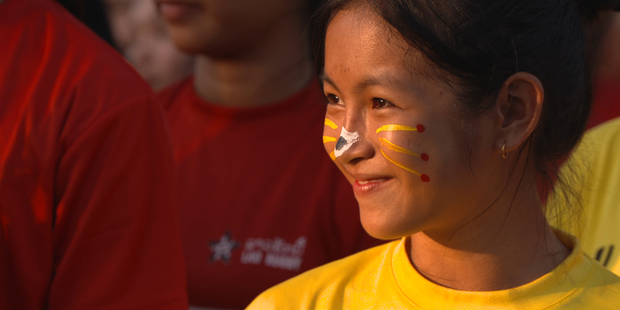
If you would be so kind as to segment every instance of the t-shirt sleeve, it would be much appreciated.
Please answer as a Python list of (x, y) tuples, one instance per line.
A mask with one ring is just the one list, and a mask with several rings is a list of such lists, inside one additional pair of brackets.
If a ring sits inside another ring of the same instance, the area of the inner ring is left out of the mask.
[(48, 304), (49, 309), (187, 309), (185, 273), (177, 219), (173, 181), (171, 144), (162, 109), (151, 93), (128, 103), (103, 108), (81, 109), (78, 102), (74, 102), (60, 138), (60, 158), (57, 169), (53, 235), (54, 275), (51, 283)]

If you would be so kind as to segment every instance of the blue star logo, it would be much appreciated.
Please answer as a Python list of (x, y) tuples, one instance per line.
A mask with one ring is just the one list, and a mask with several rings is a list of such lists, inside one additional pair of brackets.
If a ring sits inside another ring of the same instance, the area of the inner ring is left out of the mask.
[(238, 247), (238, 242), (232, 239), (230, 232), (226, 232), (220, 239), (219, 241), (212, 241), (209, 243), (209, 247), (212, 253), (210, 258), (210, 262), (221, 261), (226, 264), (230, 262), (233, 250)]

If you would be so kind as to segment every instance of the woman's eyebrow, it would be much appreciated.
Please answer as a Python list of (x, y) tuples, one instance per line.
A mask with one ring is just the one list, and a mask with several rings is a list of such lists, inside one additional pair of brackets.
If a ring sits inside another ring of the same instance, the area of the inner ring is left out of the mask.
[[(390, 74), (380, 73), (373, 76), (370, 76), (355, 85), (355, 91), (359, 93), (364, 91), (367, 88), (371, 86), (381, 86), (388, 87), (394, 89), (403, 90), (409, 88), (405, 85), (399, 79), (394, 76)], [(319, 78), (324, 82), (329, 84), (333, 87), (338, 91), (339, 90), (335, 83), (329, 77), (324, 71)]]
[(338, 88), (335, 83), (331, 80), (325, 72), (324, 72), (320, 74), (319, 79), (324, 82), (329, 84), (333, 87), (339, 92), (340, 92)]

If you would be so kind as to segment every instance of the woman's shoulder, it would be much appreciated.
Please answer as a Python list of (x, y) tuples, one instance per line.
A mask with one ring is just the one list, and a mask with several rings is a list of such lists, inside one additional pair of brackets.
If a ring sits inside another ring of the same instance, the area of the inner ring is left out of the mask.
[(548, 296), (558, 295), (557, 300), (551, 309), (620, 309), (620, 278), (601, 265), (594, 259), (583, 252), (580, 242), (573, 236), (558, 231), (560, 237), (565, 243), (570, 237), (569, 246), (573, 247), (573, 253), (559, 266), (553, 271), (544, 283), (547, 288), (538, 292), (544, 292)]
[[(616, 160), (617, 156), (620, 149), (617, 142), (620, 135), (620, 117), (610, 120), (591, 129), (585, 134), (580, 144), (575, 152), (582, 157), (588, 157), (605, 158), (613, 160)], [(607, 154), (611, 152), (616, 154)]]
[(611, 289), (612, 293), (614, 291), (617, 296), (618, 306), (620, 306), (620, 277), (611, 271), (600, 264), (599, 262), (585, 254), (583, 255), (587, 257), (587, 259), (591, 261), (593, 265), (592, 271), (586, 283), (585, 287), (605, 287)]
[(336, 305), (342, 305), (347, 291), (351, 290), (360, 279), (367, 277), (369, 273), (377, 272), (385, 259), (390, 257), (394, 250), (402, 240), (397, 240), (356, 253), (344, 258), (313, 269), (273, 287), (262, 293), (246, 309), (301, 309), (332, 308)]
[(576, 306), (575, 309), (583, 309), (578, 305), (587, 305), (587, 309), (620, 309), (620, 278), (588, 256), (584, 254), (585, 258), (593, 265), (586, 279), (582, 284), (577, 286), (572, 294), (575, 299), (567, 305)]
[(620, 131), (620, 117), (616, 117), (601, 124), (597, 126), (592, 128), (587, 134), (592, 135), (599, 135), (618, 134)]
[[(608, 121), (590, 129), (584, 136), (581, 142), (575, 152), (582, 157), (591, 157), (599, 160), (605, 158), (608, 160), (616, 160), (617, 154), (620, 150), (620, 148), (617, 142), (620, 136), (620, 117)], [(607, 154), (611, 152), (616, 154)]]

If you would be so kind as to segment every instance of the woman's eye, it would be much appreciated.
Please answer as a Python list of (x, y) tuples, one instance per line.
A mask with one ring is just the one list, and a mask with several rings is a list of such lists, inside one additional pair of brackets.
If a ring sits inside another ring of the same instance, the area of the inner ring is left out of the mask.
[(341, 101), (339, 97), (335, 95), (331, 94), (329, 94), (325, 95), (328, 104), (340, 105), (341, 103)]
[(394, 105), (388, 101), (384, 99), (378, 98), (373, 98), (372, 101), (372, 107), (373, 109), (382, 108)]

